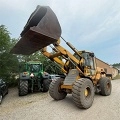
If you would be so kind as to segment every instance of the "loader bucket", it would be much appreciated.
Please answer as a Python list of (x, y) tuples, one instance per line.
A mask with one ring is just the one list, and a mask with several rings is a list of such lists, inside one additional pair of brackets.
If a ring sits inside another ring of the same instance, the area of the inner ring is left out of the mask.
[(55, 14), (51, 9), (50, 7), (46, 6), (37, 6), (37, 7), (33, 13), (32, 13), (27, 22), (27, 23), (24, 28), (20, 35), (21, 35), (21, 39), (18, 42), (13, 48), (11, 51), (11, 53), (18, 54), (29, 55), (43, 48), (44, 47), (48, 46), (50, 44), (54, 43), (60, 38), (61, 34), (61, 28), (57, 18)]

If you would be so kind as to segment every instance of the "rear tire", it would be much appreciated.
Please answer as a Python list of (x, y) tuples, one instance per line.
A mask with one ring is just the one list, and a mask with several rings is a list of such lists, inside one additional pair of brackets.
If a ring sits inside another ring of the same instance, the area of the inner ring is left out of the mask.
[(102, 77), (99, 81), (100, 87), (100, 94), (104, 96), (109, 96), (111, 93), (112, 87), (111, 80), (110, 79), (106, 77)]
[(61, 90), (60, 87), (62, 85), (63, 79), (62, 78), (58, 78), (58, 79), (51, 82), (49, 89), (49, 93), (52, 98), (56, 100), (61, 100), (65, 98), (67, 94), (66, 92)]
[(86, 109), (87, 109), (91, 107), (94, 99), (94, 89), (92, 81), (86, 78), (82, 78), (78, 80), (74, 83), (72, 91), (72, 94), (73, 100), (77, 107), (78, 106), (79, 108)]
[(48, 92), (50, 83), (50, 80), (48, 79), (44, 79), (43, 82), (43, 92)]
[(19, 96), (23, 96), (28, 94), (28, 81), (26, 80), (20, 80), (19, 83)]

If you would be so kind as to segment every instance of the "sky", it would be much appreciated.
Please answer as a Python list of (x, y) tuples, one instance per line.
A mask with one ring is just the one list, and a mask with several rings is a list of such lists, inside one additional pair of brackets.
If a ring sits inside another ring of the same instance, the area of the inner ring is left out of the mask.
[[(36, 8), (37, 5), (48, 6), (53, 10), (57, 17), (61, 26), (62, 31), (62, 35), (61, 35), (65, 40), (69, 42), (79, 50), (85, 50), (89, 51), (94, 52), (96, 57), (109, 64), (120, 63), (120, 0), (0, 0), (0, 25), (5, 25), (10, 33), (12, 38), (19, 38), (22, 31), (28, 19), (31, 14)], [(62, 41), (62, 46), (64, 47), (71, 52), (72, 52), (68, 46), (63, 42)]]

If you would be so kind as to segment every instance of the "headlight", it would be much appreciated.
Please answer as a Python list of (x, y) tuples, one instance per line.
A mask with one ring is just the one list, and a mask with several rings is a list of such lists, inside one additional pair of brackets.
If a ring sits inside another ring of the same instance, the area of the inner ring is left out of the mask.
[(30, 77), (34, 77), (34, 74), (32, 73), (31, 72)]

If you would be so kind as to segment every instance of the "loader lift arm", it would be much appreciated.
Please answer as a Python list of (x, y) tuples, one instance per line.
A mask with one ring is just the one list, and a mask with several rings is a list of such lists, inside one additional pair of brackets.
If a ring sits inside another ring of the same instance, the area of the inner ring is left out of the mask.
[[(52, 45), (55, 46), (51, 48), (56, 52), (53, 54), (49, 53), (46, 48), (46, 47), (41, 50), (41, 53), (47, 57), (51, 60), (56, 62), (56, 63), (60, 64), (62, 68), (61, 68), (63, 72), (68, 73), (69, 71), (70, 70), (66, 70), (65, 68), (65, 64), (66, 65), (68, 64), (66, 64), (61, 60), (59, 58), (60, 55), (62, 58), (67, 60), (71, 62), (76, 68), (76, 70), (77, 68), (79, 72), (84, 76), (84, 74), (78, 66), (80, 66), (81, 61), (80, 61), (77, 59), (68, 51), (60, 45), (60, 39), (55, 43)], [(71, 47), (74, 49), (74, 48), (72, 45)], [(81, 58), (82, 60), (82, 57)], [(69, 66), (66, 66), (67, 67)]]

